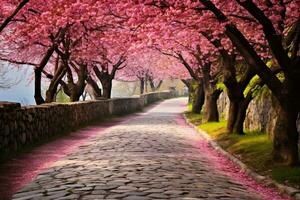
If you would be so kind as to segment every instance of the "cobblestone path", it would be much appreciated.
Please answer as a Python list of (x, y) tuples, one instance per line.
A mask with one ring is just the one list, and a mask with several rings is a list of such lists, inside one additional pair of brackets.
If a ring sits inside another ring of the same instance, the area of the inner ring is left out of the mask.
[(16, 200), (35, 199), (53, 199), (57, 200), (68, 199), (126, 199), (130, 200), (163, 199), (183, 199), (187, 200), (198, 199), (244, 199), (249, 200), (262, 198), (259, 194), (250, 190), (215, 167), (206, 154), (200, 152), (196, 143), (199, 139), (199, 135), (194, 133), (191, 128), (184, 124), (177, 122), (185, 108), (186, 99), (180, 98), (165, 101), (152, 109), (118, 125), (109, 128), (102, 134), (93, 138), (66, 157), (61, 159), (48, 169), (37, 176), (34, 180), (12, 197)]

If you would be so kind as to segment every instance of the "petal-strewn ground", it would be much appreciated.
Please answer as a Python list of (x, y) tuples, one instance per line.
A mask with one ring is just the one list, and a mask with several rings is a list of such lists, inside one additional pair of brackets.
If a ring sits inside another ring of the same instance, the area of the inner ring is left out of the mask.
[(251, 200), (258, 199), (284, 199), (272, 190), (261, 186), (245, 175), (233, 164), (212, 149), (204, 139), (183, 121), (181, 114), (186, 108), (186, 98), (166, 100), (148, 111), (107, 129), (101, 134), (97, 134), (66, 157), (60, 159), (49, 168), (41, 173), (30, 183), (25, 186), (19, 193), (15, 194), (13, 199), (127, 199), (131, 200), (140, 199), (239, 199)]

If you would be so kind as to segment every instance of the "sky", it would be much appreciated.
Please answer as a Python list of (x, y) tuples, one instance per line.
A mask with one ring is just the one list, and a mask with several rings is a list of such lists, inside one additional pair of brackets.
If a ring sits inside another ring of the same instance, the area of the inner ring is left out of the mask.
[[(25, 69), (20, 68), (22, 69), (14, 69), (10, 71), (8, 73), (6, 78), (12, 80), (20, 80), (20, 82), (12, 87), (8, 89), (0, 89), (0, 101), (4, 101), (17, 102), (21, 103), (23, 105), (31, 105), (35, 104), (34, 97), (34, 88), (32, 79), (33, 71), (33, 70), (29, 68)], [(4, 67), (6, 66), (0, 65), (0, 67)]]

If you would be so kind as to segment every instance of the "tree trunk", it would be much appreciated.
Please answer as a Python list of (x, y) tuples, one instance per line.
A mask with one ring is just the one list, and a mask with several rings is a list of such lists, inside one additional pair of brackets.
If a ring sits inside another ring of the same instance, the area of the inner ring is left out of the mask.
[[(70, 98), (71, 103), (72, 102), (76, 102), (80, 100), (80, 98), (84, 92), (85, 86), (86, 88), (86, 83), (85, 83), (88, 78), (87, 75), (87, 65), (83, 64), (79, 64), (78, 63), (79, 67), (78, 69), (73, 62), (72, 64), (71, 62), (69, 66), (67, 60), (64, 60), (64, 64), (66, 67), (67, 76), (68, 80), (68, 84), (65, 85), (64, 90), (68, 91), (64, 93), (66, 93)], [(71, 71), (70, 65), (74, 68), (77, 74), (78, 79), (76, 83), (74, 81), (72, 70)]]
[(68, 85), (68, 90), (70, 94), (70, 100), (71, 102), (75, 102), (79, 101), (81, 96), (83, 95), (85, 86), (87, 85), (83, 83), (76, 83), (78, 84), (70, 83)]
[(52, 45), (47, 51), (38, 67), (34, 69), (35, 77), (35, 82), (34, 97), (37, 105), (39, 105), (45, 103), (45, 101), (43, 97), (42, 98), (41, 86), (42, 72), (44, 68), (48, 62), (54, 52), (54, 45)]
[(99, 87), (95, 80), (88, 76), (86, 80), (87, 80), (88, 85), (91, 87), (92, 91), (92, 95), (93, 99), (96, 99), (101, 97), (102, 95), (102, 91)]
[(75, 88), (70, 90), (71, 94), (70, 99), (71, 102), (76, 102), (80, 100), (80, 96), (82, 95), (79, 95)]
[(245, 134), (243, 126), (245, 121), (248, 107), (252, 99), (252, 94), (248, 94), (246, 98), (242, 97), (244, 98), (235, 97), (234, 99), (230, 98), (230, 105), (229, 109), (227, 125), (227, 129), (228, 133), (232, 133), (240, 135), (244, 135)]
[(56, 94), (57, 90), (57, 86), (51, 86), (51, 88), (50, 86), (46, 92), (46, 98), (45, 102), (48, 103), (55, 102)]
[(244, 135), (245, 134), (244, 131), (244, 122), (246, 117), (246, 113), (248, 106), (248, 104), (244, 101), (242, 102), (240, 102), (238, 106), (238, 109), (235, 122), (233, 128), (232, 133), (240, 135)]
[(227, 132), (229, 133), (233, 133), (234, 125), (236, 121), (238, 113), (239, 107), (239, 103), (235, 101), (230, 100), (229, 108), (228, 113), (227, 128)]
[[(248, 107), (250, 103), (253, 98), (253, 89), (249, 90), (245, 98), (244, 93), (244, 91), (250, 79), (251, 78), (244, 78), (242, 82), (232, 81), (229, 76), (229, 78), (224, 80), (224, 84), (225, 84), (227, 88), (227, 92), (230, 103), (229, 108), (228, 118), (227, 125), (227, 129), (228, 133), (233, 133), (241, 135), (245, 134), (244, 131), (243, 126), (246, 116), (246, 112)], [(255, 88), (257, 84), (262, 85), (264, 84), (258, 82), (255, 86)], [(253, 77), (251, 73), (249, 77)]]
[(232, 133), (240, 135), (244, 135), (244, 129), (243, 127), (246, 116), (246, 112), (249, 104), (251, 100), (246, 99), (244, 98), (240, 98), (236, 96), (235, 98), (229, 98), (230, 100), (229, 112), (228, 114), (227, 129), (228, 133)]
[(189, 89), (188, 87), (189, 96), (188, 94), (188, 103), (193, 103), (193, 99), (194, 101), (193, 96), (195, 93), (195, 89), (192, 85)]
[(112, 80), (110, 79), (106, 79), (101, 81), (103, 88), (103, 97), (107, 99), (110, 99), (111, 97), (112, 84)]
[(203, 84), (199, 83), (201, 84), (198, 84), (194, 94), (194, 96), (192, 104), (192, 112), (194, 113), (198, 113), (199, 115), (201, 111), (204, 104), (204, 99), (205, 99)]
[(144, 94), (144, 90), (145, 86), (144, 78), (141, 78), (140, 81), (140, 93), (141, 95)]
[(153, 80), (151, 77), (148, 78), (150, 86), (152, 92), (155, 92), (156, 88)]
[(42, 98), (41, 85), (42, 73), (40, 69), (38, 68), (37, 67), (34, 71), (35, 77), (35, 86), (34, 90), (35, 92), (34, 97), (37, 105), (39, 105), (45, 103), (45, 101), (43, 97)]
[(273, 158), (275, 162), (277, 162), (292, 166), (298, 166), (299, 164), (298, 146), (299, 140), (299, 135), (296, 123), (298, 115), (292, 108), (284, 109), (282, 105), (277, 105), (277, 115), (278, 117), (275, 126), (273, 136), (274, 134), (273, 149)]
[(155, 84), (155, 83), (152, 77), (150, 77), (148, 78), (152, 93), (153, 92), (154, 92), (158, 90), (161, 86), (163, 82), (162, 80), (159, 81), (156, 87)]
[(66, 72), (64, 65), (63, 64), (59, 66), (59, 67), (56, 71), (52, 79), (51, 80), (48, 90), (46, 92), (46, 101), (44, 102), (48, 103), (55, 102), (56, 100), (56, 95), (58, 86), (63, 77), (65, 76)]
[(159, 90), (163, 83), (163, 80), (160, 80), (155, 89), (156, 91)]
[(203, 121), (204, 123), (211, 122), (218, 122), (219, 120), (219, 114), (218, 110), (217, 101), (221, 92), (220, 90), (216, 90), (213, 92), (209, 92), (204, 91), (205, 93), (205, 101), (204, 106)]
[(148, 93), (148, 80), (147, 75), (144, 80), (144, 84), (145, 88), (144, 92), (147, 93)]

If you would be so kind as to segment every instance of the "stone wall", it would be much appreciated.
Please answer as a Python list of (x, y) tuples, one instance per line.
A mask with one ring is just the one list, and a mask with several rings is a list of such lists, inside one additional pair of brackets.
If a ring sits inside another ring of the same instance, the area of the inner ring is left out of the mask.
[[(272, 133), (276, 122), (277, 117), (277, 113), (274, 104), (275, 106), (275, 100), (269, 93), (265, 93), (260, 96), (253, 99), (249, 105), (248, 109), (247, 110), (247, 115), (245, 120), (244, 127), (246, 130), (264, 132), (268, 133)], [(223, 116), (226, 120), (228, 116), (229, 103), (229, 100), (226, 93), (224, 92), (223, 92), (220, 97), (218, 101), (218, 107), (219, 111)], [(300, 120), (298, 120), (298, 130), (300, 130)]]
[(174, 93), (166, 90), (165, 92), (151, 93), (130, 98), (90, 101), (62, 104), (57, 103), (45, 104), (37, 106), (31, 106), (23, 107), (18, 103), (0, 102), (0, 151), (16, 150), (25, 145), (65, 132), (72, 130), (96, 120), (107, 117), (111, 115), (117, 115), (131, 113), (140, 110), (147, 105), (159, 100), (174, 97)]

